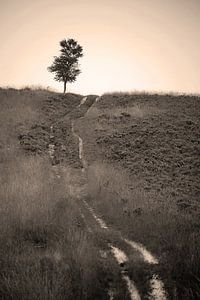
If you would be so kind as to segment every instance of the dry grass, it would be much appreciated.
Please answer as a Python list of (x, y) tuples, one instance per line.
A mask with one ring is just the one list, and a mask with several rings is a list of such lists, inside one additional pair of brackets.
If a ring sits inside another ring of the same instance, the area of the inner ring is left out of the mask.
[(13, 147), (13, 142), (15, 147), (17, 142), (17, 134), (23, 126), (27, 126), (32, 123), (39, 119), (39, 113), (36, 108), (38, 100), (36, 102), (33, 96), (29, 93), (23, 93), (19, 91), (10, 91), (4, 90), (0, 92), (0, 104), (1, 108), (0, 115), (0, 148), (7, 147)]
[(194, 95), (153, 94), (141, 93), (131, 94), (115, 93), (103, 95), (97, 103), (93, 106), (85, 117), (77, 122), (77, 127), (84, 142), (84, 150), (85, 156), (90, 166), (88, 171), (90, 200), (100, 214), (113, 227), (118, 228), (132, 239), (142, 243), (160, 257), (161, 264), (160, 271), (172, 299), (198, 299), (200, 295), (199, 285), (200, 275), (198, 267), (200, 254), (199, 249), (200, 240), (198, 235), (199, 225), (198, 215), (199, 211), (199, 192), (198, 173), (199, 159), (198, 155), (199, 127), (199, 97)]
[[(101, 263), (98, 259), (98, 255), (97, 250), (93, 244), (91, 237), (84, 228), (75, 199), (72, 199), (65, 187), (65, 178), (61, 180), (56, 179), (49, 162), (39, 157), (22, 157), (3, 164), (1, 170), (4, 174), (1, 184), (0, 198), (1, 200), (1, 210), (0, 217), (1, 223), (0, 238), (1, 242), (0, 261), (1, 265), (0, 278), (0, 296), (5, 299), (93, 299), (102, 294), (102, 282), (100, 282)], [(90, 286), (92, 282), (95, 286)]]
[(1, 206), (3, 211), (3, 215), (6, 216), (5, 211), (9, 213), (10, 217), (13, 216), (22, 222), (22, 224), (31, 218), (35, 219), (36, 224), (41, 218), (39, 212), (43, 215), (48, 215), (48, 210), (51, 210), (52, 203), (48, 202), (53, 200), (48, 197), (52, 194), (52, 198), (56, 196), (52, 184), (54, 178), (51, 169), (49, 162), (39, 157), (25, 157), (18, 155), (17, 157), (13, 157), (1, 164), (0, 167), (1, 173), (5, 175), (1, 179), (1, 189), (0, 193), (2, 201)]
[[(0, 105), (1, 109), (0, 128), (0, 140), (1, 144), (0, 155), (0, 246), (0, 299), (8, 300), (13, 299), (27, 300), (40, 299), (51, 300), (76, 299), (101, 299), (106, 297), (106, 279), (102, 272), (106, 272), (101, 260), (98, 255), (98, 250), (93, 241), (93, 236), (86, 230), (85, 225), (80, 216), (79, 208), (74, 195), (70, 193), (70, 182), (71, 178), (68, 170), (63, 171), (63, 175), (59, 179), (56, 175), (57, 171), (53, 168), (48, 157), (36, 155), (26, 155), (19, 145), (18, 136), (21, 132), (29, 132), (31, 127), (45, 119), (42, 108), (49, 95), (48, 91), (26, 89), (19, 91), (12, 89), (0, 91)], [(55, 117), (50, 113), (51, 119)]]
[[(199, 101), (196, 97), (165, 95), (132, 94), (128, 95), (122, 94), (105, 95), (89, 111), (86, 118), (76, 122), (83, 138), (85, 156), (90, 165), (88, 172), (88, 192), (91, 203), (112, 227), (120, 229), (129, 238), (143, 243), (160, 258), (159, 270), (172, 299), (196, 299), (200, 298), (199, 281), (199, 222), (197, 212), (198, 204), (196, 194), (196, 155), (198, 135), (196, 127), (198, 123), (197, 114)], [(0, 90), (0, 170), (1, 176), (0, 201), (1, 205), (0, 214), (0, 299), (59, 299), (106, 299), (107, 273), (113, 271), (99, 258), (97, 249), (99, 233), (93, 228), (92, 234), (87, 231), (87, 227), (80, 215), (78, 198), (84, 197), (86, 192), (78, 169), (64, 167), (59, 171), (60, 179), (56, 175), (57, 171), (44, 156), (27, 156), (20, 148), (17, 135), (28, 132), (31, 143), (40, 143), (44, 136), (41, 129), (36, 126), (42, 119), (47, 126), (56, 123), (54, 141), (60, 150), (71, 126), (59, 126), (58, 121), (66, 112), (70, 113), (80, 101), (81, 96), (69, 95), (68, 99), (61, 95), (38, 89), (34, 91), (27, 88), (20, 91), (12, 89)], [(177, 196), (183, 195), (191, 200), (192, 205), (187, 201), (178, 202)], [(65, 150), (64, 157), (74, 151), (75, 144), (69, 143), (71, 148)], [(46, 152), (47, 139), (44, 147)], [(44, 110), (44, 100), (47, 105)], [(72, 141), (69, 136), (66, 141)], [(183, 160), (184, 168), (180, 166)]]
[(165, 285), (168, 290), (170, 297), (174, 299), (197, 299), (200, 295), (200, 290), (198, 284), (200, 279), (200, 275), (198, 266), (200, 262), (199, 241), (198, 231), (199, 225), (199, 221), (197, 216), (185, 215), (181, 215), (172, 199), (165, 199), (154, 192), (148, 193), (141, 187), (141, 182), (134, 181), (130, 180), (130, 176), (127, 171), (108, 164), (96, 162), (89, 167), (88, 172), (88, 193), (91, 204), (99, 214), (103, 216), (107, 224), (111, 227), (117, 228), (131, 239), (143, 244), (159, 257), (160, 264), (157, 270), (165, 281)]
[[(199, 208), (198, 197), (199, 187), (198, 180), (198, 169), (199, 159), (198, 155), (199, 147), (199, 98), (194, 96), (178, 96), (174, 97), (170, 96), (148, 95), (141, 98), (136, 95), (128, 95), (123, 98), (120, 93), (120, 97), (103, 97), (89, 112), (86, 118), (78, 121), (80, 132), (87, 142), (85, 146), (87, 159), (92, 163), (97, 158), (101, 158), (113, 163), (129, 169), (131, 173), (144, 181), (144, 188), (147, 190), (157, 190), (158, 193), (163, 193), (168, 198), (172, 196), (180, 209), (185, 209), (188, 205), (188, 210)], [(94, 150), (93, 145), (97, 145)]]
[(103, 118), (101, 117), (110, 118), (123, 118), (123, 116), (128, 117), (143, 118), (145, 117), (153, 114), (153, 115), (162, 113), (162, 110), (156, 107), (148, 106), (143, 106), (139, 104), (136, 104), (132, 106), (121, 107), (106, 109), (99, 109), (96, 107), (91, 108), (87, 114), (86, 113), (87, 117), (98, 118)]

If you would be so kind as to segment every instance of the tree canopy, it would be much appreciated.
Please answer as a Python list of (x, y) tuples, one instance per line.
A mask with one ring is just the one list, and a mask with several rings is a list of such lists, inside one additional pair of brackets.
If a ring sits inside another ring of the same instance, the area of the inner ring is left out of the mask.
[(65, 39), (59, 42), (61, 47), (60, 52), (61, 52), (60, 56), (54, 56), (54, 60), (51, 66), (47, 68), (49, 72), (55, 73), (54, 78), (57, 81), (64, 82), (64, 94), (66, 91), (66, 86), (67, 82), (73, 82), (77, 79), (76, 78), (81, 72), (79, 68), (78, 62), (79, 58), (83, 56), (83, 49), (74, 39), (70, 39), (66, 40)]

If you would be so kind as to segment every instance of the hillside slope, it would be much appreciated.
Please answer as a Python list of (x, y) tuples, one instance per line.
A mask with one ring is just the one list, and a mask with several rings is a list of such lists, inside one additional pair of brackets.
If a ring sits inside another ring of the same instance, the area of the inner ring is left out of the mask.
[[(83, 300), (106, 299), (114, 295), (114, 299), (130, 299), (126, 286), (120, 276), (124, 274), (135, 282), (142, 299), (156, 299), (155, 273), (162, 280), (169, 299), (198, 299), (200, 295), (199, 283), (200, 275), (198, 266), (200, 262), (199, 215), (199, 105), (199, 96), (132, 94), (117, 93), (104, 95), (100, 98), (92, 94), (84, 99), (81, 95), (69, 94), (64, 95), (43, 90), (29, 90), (0, 89), (1, 116), (0, 121), (0, 170), (2, 175), (0, 179), (1, 224), (0, 237), (0, 299), (79, 299)], [(144, 262), (140, 254), (127, 245), (127, 241), (132, 241), (136, 248), (143, 244), (149, 252), (154, 254), (159, 263), (152, 266)], [(113, 251), (118, 248), (127, 255), (129, 262), (116, 264), (110, 250), (110, 244)], [(83, 170), (83, 159), (86, 163)]]
[(107, 223), (119, 229), (133, 239), (144, 244), (155, 253), (159, 255), (161, 262), (160, 272), (165, 279), (172, 299), (197, 299), (200, 294), (198, 283), (200, 276), (198, 267), (199, 259), (199, 214), (200, 210), (199, 197), (199, 143), (200, 139), (199, 130), (200, 97), (194, 96), (131, 94), (117, 93), (104, 95), (88, 112), (85, 117), (77, 121), (77, 129), (84, 142), (84, 152), (86, 159), (89, 163), (88, 175), (89, 185), (89, 196), (91, 205), (105, 218)]
[[(71, 299), (107, 299), (108, 276), (113, 276), (114, 280), (118, 282), (119, 272), (112, 264), (107, 262), (100, 256), (96, 244), (96, 231), (93, 225), (94, 232), (90, 233), (81, 215), (77, 200), (72, 194), (73, 188), (77, 179), (77, 174), (82, 172), (78, 154), (78, 142), (71, 132), (71, 124), (67, 115), (73, 114), (73, 118), (82, 97), (78, 95), (68, 94), (64, 95), (43, 90), (30, 90), (0, 89), (0, 194), (0, 291), (0, 299), (40, 300), (49, 299), (56, 300)], [(52, 160), (49, 154), (49, 145), (55, 143), (54, 156)], [(90, 105), (95, 97), (89, 98)]]

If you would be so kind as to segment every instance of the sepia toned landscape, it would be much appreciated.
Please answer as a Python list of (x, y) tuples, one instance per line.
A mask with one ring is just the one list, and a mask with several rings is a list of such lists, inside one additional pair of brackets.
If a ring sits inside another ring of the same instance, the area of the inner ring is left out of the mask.
[(140, 93), (132, 94), (120, 93), (106, 94), (100, 97), (94, 95), (85, 97), (73, 94), (60, 94), (46, 90), (25, 88), (21, 90), (9, 89), (0, 89), (1, 107), (1, 190), (1, 250), (0, 291), (1, 299), (198, 299), (200, 294), (199, 285), (199, 224), (198, 181), (199, 97), (190, 95), (156, 94)]
[(200, 37), (199, 32), (200, 0), (75, 0), (8, 0), (0, 2), (0, 158), (0, 300), (200, 300), (200, 107)]

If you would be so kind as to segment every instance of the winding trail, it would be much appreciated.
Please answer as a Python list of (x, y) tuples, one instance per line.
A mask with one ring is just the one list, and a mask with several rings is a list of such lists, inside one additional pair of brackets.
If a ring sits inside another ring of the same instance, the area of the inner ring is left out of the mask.
[[(167, 295), (162, 281), (157, 274), (153, 274), (152, 279), (151, 277), (150, 284), (151, 290), (149, 294), (149, 300), (165, 300), (167, 299)], [(141, 244), (135, 242), (121, 237), (124, 242), (130, 246), (140, 254), (144, 261), (151, 265), (156, 265), (159, 263), (157, 258)], [(123, 273), (122, 274), (122, 278), (126, 281), (128, 288), (129, 291), (131, 295), (131, 299), (140, 299), (139, 294), (136, 288), (134, 283), (128, 278), (128, 276)], [(112, 245), (110, 245), (112, 252), (114, 255), (116, 259), (120, 266), (123, 263), (128, 261), (128, 259), (126, 255), (123, 251)], [(94, 210), (84, 199), (83, 201), (84, 203), (87, 208), (90, 212), (101, 228), (105, 230), (109, 230), (109, 229), (104, 220), (103, 220), (95, 214)]]
[[(151, 290), (149, 294), (149, 300), (167, 300), (167, 295), (162, 281), (157, 274), (153, 274), (153, 275), (150, 281), (150, 288)], [(159, 262), (157, 258), (141, 244), (127, 239), (122, 237), (122, 240), (131, 247), (139, 253), (145, 262), (151, 265), (157, 265)], [(129, 276), (122, 270), (121, 272), (123, 281), (125, 281), (132, 300), (137, 300), (141, 299), (141, 298), (137, 289), (134, 282), (130, 280)], [(124, 252), (120, 249), (110, 244), (111, 251), (115, 258), (118, 264), (121, 265), (128, 261), (128, 258)], [(75, 133), (74, 128), (74, 124), (72, 121), (72, 131), (74, 135), (78, 138), (79, 142), (79, 159), (81, 160), (83, 167), (83, 173), (87, 167), (87, 163), (84, 158), (83, 145), (83, 140), (79, 135)], [(83, 200), (84, 204), (91, 214), (96, 221), (103, 230), (109, 230), (109, 229), (104, 220), (97, 216), (93, 208), (88, 204), (86, 200)], [(84, 104), (88, 97), (84, 97), (81, 102), (80, 105)], [(100, 97), (96, 97), (95, 102), (97, 102)], [(113, 299), (113, 294), (111, 298)]]
[[(121, 278), (125, 283), (130, 296), (130, 300), (138, 300), (142, 299), (134, 281), (130, 278), (126, 269), (123, 267), (129, 263), (129, 259), (127, 254), (118, 247), (112, 243), (107, 243), (108, 248), (115, 259), (121, 270)], [(131, 240), (124, 238), (120, 233), (119, 237), (120, 241), (125, 244), (129, 247), (140, 256), (143, 261), (151, 266), (154, 265), (158, 265), (159, 263), (158, 259), (148, 250), (141, 244)], [(167, 294), (164, 288), (164, 285), (162, 281), (156, 273), (154, 272), (149, 282), (150, 289), (146, 298), (144, 299), (155, 300), (167, 300)], [(106, 223), (95, 211), (88, 203), (85, 199), (81, 199), (84, 206), (91, 216), (99, 226), (102, 231), (109, 232), (112, 236), (113, 229), (108, 227)], [(87, 162), (84, 157), (84, 153), (83, 142), (82, 138), (75, 132), (74, 120), (72, 118), (71, 123), (71, 128), (73, 136), (78, 140), (79, 152), (79, 158), (82, 164), (82, 169), (83, 177), (88, 166)], [(89, 231), (92, 231), (92, 227), (88, 223), (87, 219), (80, 207), (80, 214)], [(54, 145), (50, 143), (49, 148), (49, 154), (52, 160), (53, 159), (54, 151)], [(84, 97), (81, 101), (78, 107), (80, 109), (82, 105), (86, 105), (87, 97)], [(111, 288), (110, 290), (109, 288), (108, 293), (110, 300), (114, 299), (114, 294)], [(53, 136), (53, 129), (52, 125), (50, 129), (51, 133), (51, 136)], [(101, 98), (96, 96), (95, 103)]]

